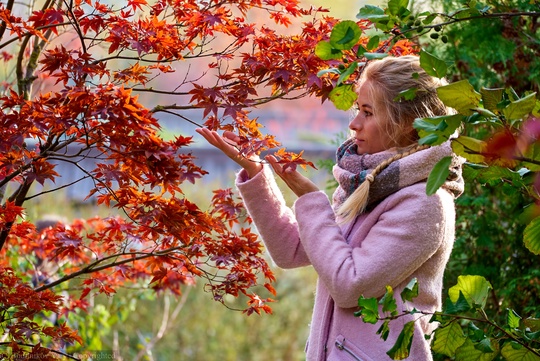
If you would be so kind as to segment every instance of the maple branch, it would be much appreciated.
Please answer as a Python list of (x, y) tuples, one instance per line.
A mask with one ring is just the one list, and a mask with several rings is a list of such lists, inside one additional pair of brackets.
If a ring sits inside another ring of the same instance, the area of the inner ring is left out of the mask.
[[(61, 351), (55, 350), (50, 348), (44, 347), (39, 344), (40, 347), (46, 349), (50, 352), (52, 352), (71, 359), (74, 360), (81, 361), (81, 359), (79, 359)], [(32, 347), (38, 346), (36, 345), (23, 343), (21, 342), (15, 342), (16, 344), (20, 346)], [(4, 346), (8, 346), (12, 344), (14, 342), (0, 342), (0, 345)]]
[(83, 53), (87, 53), (87, 48), (85, 43), (84, 40), (85, 39), (81, 29), (77, 18), (73, 12), (73, 1), (71, 0), (69, 4), (65, 0), (64, 3), (67, 7), (67, 11), (71, 17), (73, 27), (74, 27), (77, 34), (81, 42), (81, 46), (83, 50)]
[[(150, 257), (163, 256), (183, 248), (185, 246), (177, 246), (165, 250), (157, 251), (151, 251), (150, 253), (142, 252), (124, 252), (108, 256), (98, 259), (77, 271), (62, 277), (50, 283), (41, 286), (34, 289), (35, 292), (40, 292), (54, 287), (62, 283), (82, 275), (101, 271), (110, 268), (131, 262), (145, 259)], [(119, 260), (121, 261), (115, 261), (97, 267), (102, 263), (111, 259), (118, 258), (124, 256), (131, 256), (130, 258)]]
[[(26, 179), (24, 181), (14, 193), (8, 200), (10, 202), (14, 202), (15, 206), (21, 207), (24, 202), (25, 198), (33, 183), (33, 181), (28, 181), (30, 180)], [(0, 232), (0, 249), (1, 251), (8, 237), (12, 227), (13, 227), (14, 221), (6, 222), (2, 228)]]
[[(0, 25), (0, 39), (2, 38), (7, 27), (7, 23), (6, 22), (2, 22)], [(5, 8), (7, 10), (11, 13), (14, 4), (14, 0), (8, 0), (8, 1)]]

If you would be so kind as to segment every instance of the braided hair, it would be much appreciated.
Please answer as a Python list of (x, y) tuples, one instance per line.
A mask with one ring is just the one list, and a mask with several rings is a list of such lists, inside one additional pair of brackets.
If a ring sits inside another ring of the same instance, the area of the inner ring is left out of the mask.
[[(357, 90), (361, 85), (366, 84), (371, 97), (374, 101), (374, 110), (384, 121), (381, 126), (390, 137), (395, 147), (411, 149), (397, 154), (378, 165), (371, 173), (366, 176), (366, 180), (353, 192), (337, 211), (337, 215), (342, 217), (344, 222), (351, 221), (366, 208), (370, 185), (378, 174), (395, 161), (429, 147), (418, 145), (418, 135), (412, 124), (416, 118), (423, 118), (453, 114), (453, 110), (445, 106), (439, 98), (436, 91), (437, 87), (447, 84), (446, 80), (430, 76), (420, 65), (419, 56), (408, 55), (400, 57), (389, 57), (371, 62), (366, 65), (358, 81)], [(406, 92), (415, 96), (404, 96)]]

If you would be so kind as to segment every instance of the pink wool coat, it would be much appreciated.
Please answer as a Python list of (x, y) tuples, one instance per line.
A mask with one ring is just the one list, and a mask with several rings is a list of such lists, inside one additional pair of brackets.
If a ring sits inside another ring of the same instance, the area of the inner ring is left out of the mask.
[(389, 196), (367, 213), (361, 215), (352, 224), (341, 226), (336, 223), (333, 209), (327, 196), (322, 191), (309, 193), (297, 199), (292, 208), (287, 207), (270, 169), (266, 168), (250, 180), (243, 170), (238, 174), (236, 183), (248, 211), (254, 221), (267, 249), (276, 265), (286, 269), (312, 265), (319, 276), (309, 338), (306, 349), (308, 361), (339, 361), (344, 360), (380, 361), (391, 360), (386, 353), (393, 345), (404, 323), (414, 318), (416, 328), (409, 360), (419, 361), (432, 360), (429, 344), (423, 336), (432, 332), (436, 324), (429, 323), (430, 316), (413, 315), (390, 322), (390, 335), (385, 343), (376, 333), (381, 324), (367, 324), (352, 314), (357, 310), (359, 297), (381, 297), (386, 291), (385, 286), (389, 285), (394, 289), (399, 309), (404, 309), (399, 294), (412, 278), (416, 277), (419, 284), (419, 295), (408, 307), (430, 312), (440, 310), (443, 273), (453, 245), (455, 224), (454, 196), (442, 188), (434, 195), (426, 196), (426, 183), (418, 183), (404, 188)]

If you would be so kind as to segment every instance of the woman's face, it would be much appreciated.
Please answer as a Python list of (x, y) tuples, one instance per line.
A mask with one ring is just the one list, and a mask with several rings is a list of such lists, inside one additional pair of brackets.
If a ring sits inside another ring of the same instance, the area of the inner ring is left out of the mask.
[(369, 81), (365, 81), (357, 90), (358, 97), (355, 106), (358, 110), (356, 116), (349, 122), (349, 128), (352, 130), (356, 145), (358, 154), (373, 154), (393, 147), (394, 143), (389, 135), (385, 130), (385, 125), (387, 120), (385, 115), (375, 111), (374, 101), (369, 91)]

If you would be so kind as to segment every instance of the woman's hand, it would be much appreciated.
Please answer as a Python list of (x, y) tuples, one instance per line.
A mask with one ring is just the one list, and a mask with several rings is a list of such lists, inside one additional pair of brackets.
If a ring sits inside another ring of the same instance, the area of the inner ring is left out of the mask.
[(319, 188), (310, 180), (301, 174), (297, 171), (290, 167), (284, 169), (282, 165), (278, 163), (277, 159), (271, 155), (264, 157), (271, 165), (275, 172), (287, 185), (298, 197), (308, 193), (313, 192), (319, 191)]
[(261, 171), (263, 167), (258, 157), (247, 158), (240, 154), (240, 152), (237, 147), (238, 142), (240, 139), (237, 135), (229, 131), (225, 131), (221, 137), (216, 131), (212, 131), (206, 128), (199, 128), (195, 131), (203, 136), (206, 140), (210, 144), (222, 151), (226, 155), (246, 170), (247, 174), (251, 178)]

